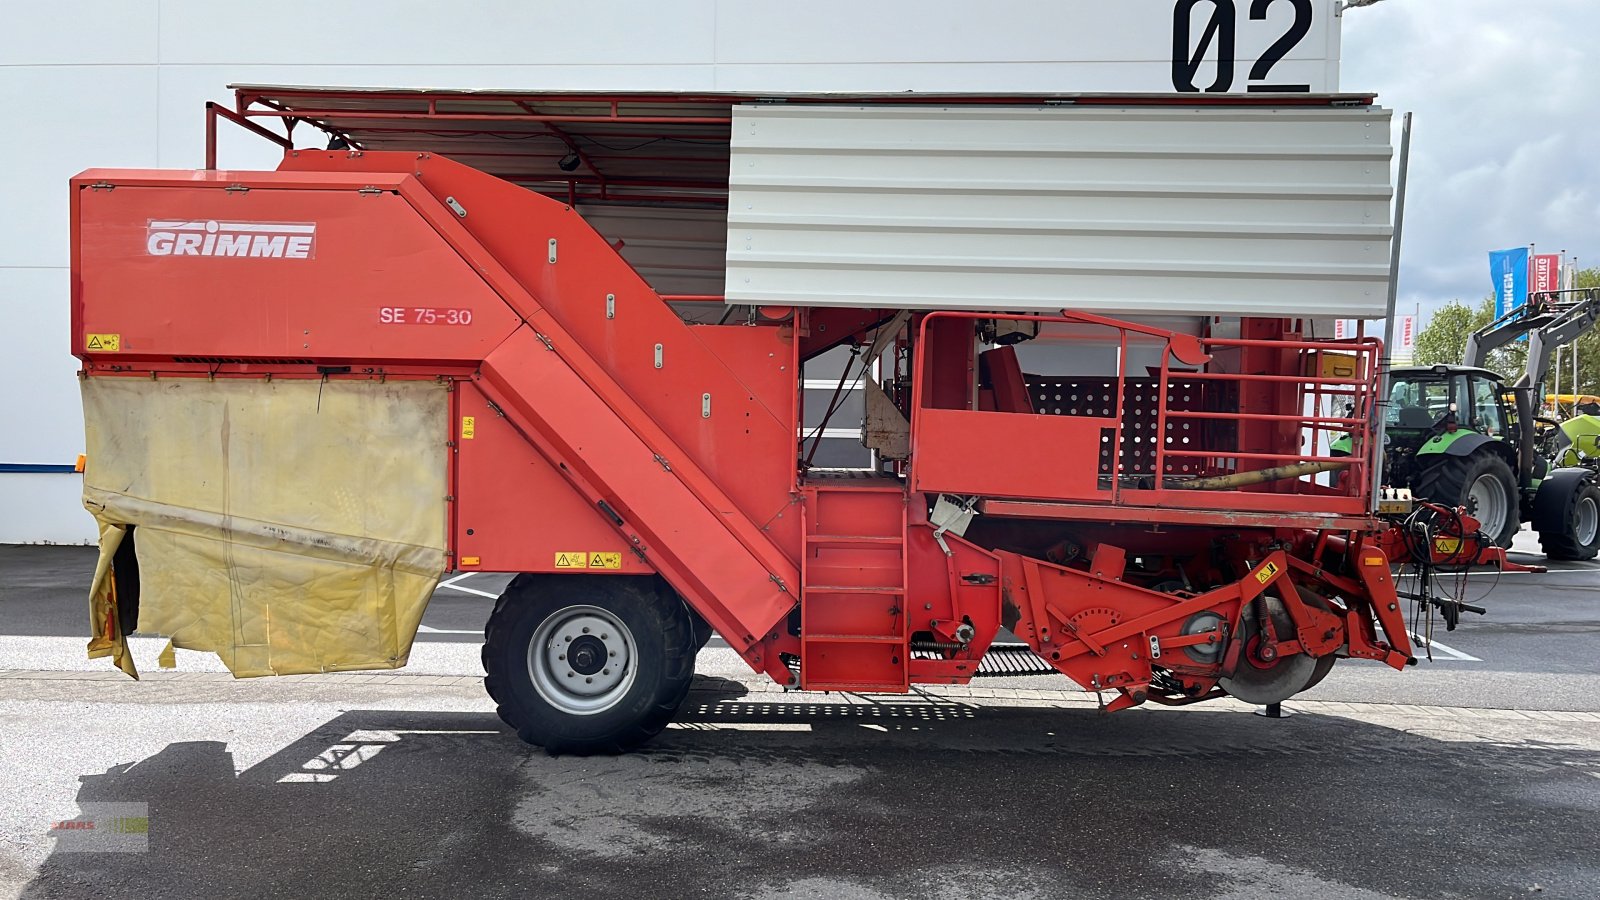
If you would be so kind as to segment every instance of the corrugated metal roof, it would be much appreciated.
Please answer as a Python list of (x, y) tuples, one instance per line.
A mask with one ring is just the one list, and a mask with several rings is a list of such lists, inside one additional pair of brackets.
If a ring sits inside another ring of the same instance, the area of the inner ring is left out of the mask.
[(530, 92), (235, 85), (238, 111), (257, 122), (299, 122), (331, 131), (359, 148), (436, 152), (574, 205), (662, 293), (708, 295), (727, 289), (728, 302), (1031, 309), (1077, 308), (1186, 313), (1317, 311), (1320, 316), (1381, 315), (1387, 278), (1389, 114), (1365, 95), (811, 94)]
[(1390, 233), (1390, 113), (1374, 106), (1280, 108), (1135, 106), (931, 107), (784, 104), (735, 106), (728, 220), (726, 300), (760, 304), (1028, 310), (1074, 309), (1175, 314), (1276, 314), (1313, 311), (1319, 316), (1380, 317), (1385, 309)]

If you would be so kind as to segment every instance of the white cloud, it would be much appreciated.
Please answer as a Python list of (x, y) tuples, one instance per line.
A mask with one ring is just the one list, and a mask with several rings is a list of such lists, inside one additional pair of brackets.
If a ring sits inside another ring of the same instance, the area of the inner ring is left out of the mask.
[(1473, 302), (1490, 293), (1486, 251), (1535, 242), (1541, 252), (1565, 250), (1583, 265), (1600, 265), (1600, 76), (1584, 47), (1600, 29), (1600, 3), (1590, 0), (1391, 0), (1344, 13), (1342, 86), (1348, 92), (1376, 92), (1385, 106), (1415, 114), (1400, 290), (1402, 311), (1419, 302), (1426, 309), (1455, 298)]

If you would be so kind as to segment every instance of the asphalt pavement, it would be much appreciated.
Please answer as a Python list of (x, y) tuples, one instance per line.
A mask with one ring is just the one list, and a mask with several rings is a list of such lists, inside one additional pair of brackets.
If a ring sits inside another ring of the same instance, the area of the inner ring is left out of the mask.
[[(451, 580), (437, 592), (407, 670), (235, 681), (208, 655), (180, 651), (177, 672), (155, 667), (160, 638), (134, 638), (145, 680), (134, 682), (83, 655), (92, 549), (0, 546), (0, 797), (0, 897), (390, 896), (1071, 897), (1600, 897), (1600, 564), (1561, 564), (1548, 574), (1474, 575), (1460, 590), (1491, 610), (1433, 638), (1433, 659), (1403, 673), (1348, 660), (1274, 721), (1232, 701), (1103, 715), (1063, 678), (990, 679), (898, 697), (785, 693), (755, 677), (718, 641), (700, 654), (697, 684), (678, 722), (644, 750), (618, 758), (552, 758), (507, 734), (482, 691), (477, 652), (490, 602), (506, 579), (478, 574)], [(106, 852), (57, 826), (125, 808), (142, 852)]]

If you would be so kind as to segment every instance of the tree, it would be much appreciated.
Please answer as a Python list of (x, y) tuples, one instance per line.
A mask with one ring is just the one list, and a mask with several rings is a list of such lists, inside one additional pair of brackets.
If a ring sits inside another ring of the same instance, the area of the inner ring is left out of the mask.
[[(1415, 359), (1416, 365), (1461, 364), (1467, 336), (1493, 320), (1495, 305), (1492, 295), (1473, 307), (1458, 300), (1449, 302), (1435, 312), (1416, 338)], [(1588, 333), (1563, 350), (1559, 363), (1561, 394), (1600, 394), (1600, 329)], [(1486, 367), (1502, 375), (1509, 381), (1514, 381), (1525, 371), (1527, 349), (1525, 341), (1515, 341), (1490, 353)], [(1588, 268), (1575, 272), (1574, 285), (1578, 289), (1600, 288), (1600, 268)], [(1545, 376), (1545, 390), (1553, 394), (1557, 378), (1553, 371)], [(1578, 360), (1578, 376), (1576, 388), (1572, 381), (1572, 358), (1569, 354), (1576, 352)]]
[[(1460, 365), (1463, 361), (1466, 339), (1473, 332), (1489, 324), (1495, 318), (1495, 298), (1491, 296), (1482, 300), (1474, 309), (1457, 300), (1446, 304), (1437, 311), (1417, 336), (1414, 359), (1416, 365)], [(1514, 381), (1526, 368), (1526, 344), (1518, 341), (1491, 352), (1484, 367), (1503, 375), (1509, 381)]]

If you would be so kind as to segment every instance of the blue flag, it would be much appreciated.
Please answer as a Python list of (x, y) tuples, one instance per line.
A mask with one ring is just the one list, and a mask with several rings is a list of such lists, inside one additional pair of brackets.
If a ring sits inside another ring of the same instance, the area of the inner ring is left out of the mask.
[(1529, 247), (1520, 247), (1514, 249), (1495, 251), (1489, 253), (1492, 280), (1496, 299), (1496, 314), (1497, 318), (1523, 306), (1527, 302), (1528, 291)]

